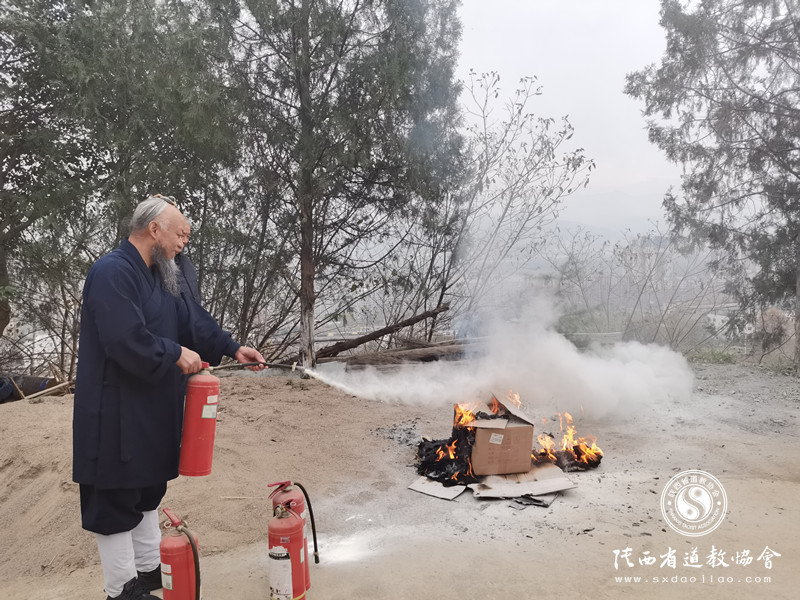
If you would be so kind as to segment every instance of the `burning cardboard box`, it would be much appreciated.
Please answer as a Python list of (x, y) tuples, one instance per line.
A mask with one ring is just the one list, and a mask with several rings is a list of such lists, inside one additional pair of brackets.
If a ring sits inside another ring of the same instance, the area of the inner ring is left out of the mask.
[(480, 402), (455, 405), (452, 434), (449, 440), (423, 440), (418, 447), (420, 462), (418, 473), (440, 482), (446, 486), (479, 482), (479, 476), (494, 474), (524, 473), (529, 471), (532, 465), (533, 421), (520, 410), (518, 396), (510, 394), (508, 399), (501, 401), (494, 395), (490, 405)]
[[(477, 418), (468, 425), (475, 428), (475, 436), (470, 459), (473, 473), (478, 476), (523, 473), (530, 471), (532, 464), (531, 457), (533, 445), (534, 422), (520, 410), (518, 397), (510, 395), (504, 402), (495, 396), (489, 409), (493, 418)], [(480, 415), (489, 414), (484, 411), (477, 411)]]
[(541, 448), (533, 451), (533, 420), (521, 410), (521, 403), (517, 394), (510, 392), (503, 401), (494, 396), (490, 405), (480, 402), (456, 404), (451, 438), (443, 440), (422, 439), (418, 447), (419, 464), (417, 472), (446, 486), (466, 485), (478, 482), (481, 476), (526, 473), (532, 468), (532, 464), (556, 463), (564, 471), (584, 470), (597, 467), (603, 455), (594, 436), (578, 437), (570, 413), (558, 413), (561, 439), (557, 440), (553, 433), (541, 433), (537, 439)]
[(537, 439), (541, 448), (533, 450), (533, 420), (521, 410), (521, 403), (517, 394), (510, 391), (502, 402), (495, 394), (490, 404), (474, 402), (455, 405), (452, 432), (450, 439), (432, 440), (425, 437), (419, 444), (417, 473), (423, 476), (410, 485), (410, 489), (441, 498), (454, 499), (468, 486), (477, 497), (525, 497), (523, 504), (532, 503), (547, 506), (554, 499), (557, 492), (574, 487), (573, 483), (563, 475), (563, 471), (585, 470), (598, 467), (603, 456), (594, 436), (578, 437), (570, 413), (557, 413), (561, 439), (557, 440), (555, 434), (546, 432), (539, 435)]

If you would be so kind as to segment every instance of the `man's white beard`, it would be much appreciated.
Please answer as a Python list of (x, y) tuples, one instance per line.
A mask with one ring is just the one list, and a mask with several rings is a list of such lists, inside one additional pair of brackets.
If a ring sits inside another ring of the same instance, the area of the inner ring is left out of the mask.
[(174, 260), (167, 258), (164, 249), (159, 244), (153, 246), (151, 253), (151, 262), (155, 267), (161, 278), (163, 287), (174, 297), (179, 297), (178, 273), (180, 269)]

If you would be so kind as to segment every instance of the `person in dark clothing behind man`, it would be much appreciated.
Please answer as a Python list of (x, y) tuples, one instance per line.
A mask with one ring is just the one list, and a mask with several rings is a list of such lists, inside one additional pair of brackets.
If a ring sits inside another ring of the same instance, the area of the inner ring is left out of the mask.
[(174, 260), (188, 239), (189, 225), (172, 198), (151, 196), (136, 207), (131, 222), (131, 234), (118, 248), (97, 260), (90, 270), (84, 285), (73, 421), (73, 480), (79, 484), (82, 526), (96, 535), (108, 598), (147, 600), (157, 598), (147, 592), (161, 587), (158, 509), (170, 479), (177, 478), (186, 376), (201, 370), (201, 359), (215, 365), (226, 355), (240, 362), (264, 362), (262, 355), (255, 349), (238, 345), (195, 300), (193, 293), (181, 292), (179, 267)]
[(183, 252), (176, 255), (174, 259), (179, 268), (179, 288), (181, 293), (194, 300), (199, 304), (201, 301), (199, 293), (199, 287), (197, 271), (194, 265)]
[[(194, 265), (183, 251), (175, 255), (174, 261), (178, 265), (179, 285), (180, 292), (188, 298), (191, 298), (199, 304), (201, 303), (199, 288), (198, 274)], [(189, 223), (187, 221), (182, 228), (181, 233), (184, 237), (184, 245), (188, 242), (189, 236), (191, 232)]]

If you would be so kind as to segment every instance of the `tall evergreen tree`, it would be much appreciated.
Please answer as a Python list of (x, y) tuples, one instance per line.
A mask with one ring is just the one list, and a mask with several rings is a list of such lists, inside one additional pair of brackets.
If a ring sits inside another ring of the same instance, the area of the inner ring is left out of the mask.
[(75, 15), (68, 4), (31, 0), (6, 0), (0, 4), (0, 334), (4, 331), (11, 318), (11, 303), (16, 287), (11, 261), (20, 248), (25, 233), (45, 219), (50, 226), (69, 215), (74, 207), (73, 200), (83, 192), (93, 167), (82, 155), (87, 144), (83, 131), (66, 115), (66, 109), (75, 99), (62, 79), (61, 35)]
[(380, 242), (400, 220), (412, 217), (425, 203), (436, 202), (457, 161), (460, 139), (455, 132), (457, 87), (453, 76), (460, 26), (456, 13), (457, 0), (344, 0), (290, 0), (279, 2), (245, 0), (238, 30), (242, 52), (238, 78), (248, 95), (246, 118), (250, 160), (264, 191), (276, 200), (271, 218), (280, 230), (290, 231), (289, 247), (296, 249), (287, 270), (296, 269), (300, 279), (291, 284), (299, 300), (302, 363), (314, 365), (315, 308), (320, 295), (333, 283), (339, 291), (348, 280), (357, 287), (367, 262), (358, 261), (358, 251), (367, 242)]
[(228, 51), (228, 40), (222, 27), (212, 19), (204, 3), (189, 1), (162, 2), (158, 0), (106, 0), (77, 3), (83, 7), (64, 36), (65, 79), (78, 97), (71, 111), (93, 144), (92, 154), (100, 169), (96, 182), (96, 191), (108, 205), (110, 222), (116, 225), (116, 237), (122, 234), (121, 225), (137, 203), (152, 193), (169, 193), (188, 201), (190, 214), (199, 208), (202, 196), (218, 182), (221, 168), (235, 164), (236, 137), (225, 89), (218, 66)]
[[(236, 163), (237, 137), (230, 112), (232, 107), (219, 65), (230, 51), (225, 27), (212, 17), (210, 7), (194, 1), (124, 0), (84, 1), (9, 0), (0, 5), (0, 117), (3, 126), (0, 141), (0, 176), (4, 182), (0, 192), (0, 326), (8, 322), (13, 278), (24, 277), (24, 294), (18, 294), (19, 309), (49, 331), (64, 329), (47, 319), (34, 316), (50, 313), (74, 314), (76, 306), (53, 306), (61, 300), (51, 289), (75, 289), (94, 258), (111, 249), (125, 232), (125, 222), (136, 204), (149, 194), (161, 192), (178, 196), (189, 217), (201, 217), (209, 201), (224, 194), (223, 177)], [(71, 249), (69, 268), (57, 270), (35, 268), (41, 264), (61, 264), (65, 247)], [(79, 303), (79, 294), (64, 294), (64, 303)], [(69, 330), (55, 344), (75, 337)], [(90, 226), (77, 221), (90, 218)], [(65, 351), (60, 362), (68, 362)]]
[[(664, 205), (673, 224), (727, 252), (727, 265), (749, 284), (736, 289), (744, 305), (759, 307), (774, 303), (794, 305), (796, 339), (800, 339), (800, 123), (800, 3), (796, 0), (702, 0), (698, 1), (662, 0), (661, 23), (667, 34), (667, 48), (661, 63), (629, 75), (625, 92), (644, 101), (651, 140), (665, 151), (670, 160), (686, 165), (681, 195), (668, 194)], [(800, 367), (800, 342), (795, 351), (795, 368)], [(744, 269), (747, 263), (758, 266), (755, 274)]]

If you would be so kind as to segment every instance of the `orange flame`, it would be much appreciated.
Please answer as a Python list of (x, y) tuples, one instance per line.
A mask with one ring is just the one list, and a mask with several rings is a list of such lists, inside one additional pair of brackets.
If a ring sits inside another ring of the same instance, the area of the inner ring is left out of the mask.
[(448, 453), (450, 459), (454, 459), (456, 454), (455, 448), (458, 440), (454, 440), (451, 444), (446, 446)]
[[(436, 450), (436, 461), (440, 461), (445, 459), (456, 460), (458, 451), (457, 446), (459, 440), (456, 438), (450, 443), (439, 446)], [(470, 423), (475, 420), (474, 414), (464, 406), (455, 405), (455, 411), (454, 426), (465, 427)], [(452, 480), (458, 482), (460, 477), (474, 477), (470, 456), (468, 455), (460, 458), (465, 459), (467, 467), (465, 472), (457, 471), (449, 478)]]
[[(475, 477), (472, 469), (471, 461), (470, 457), (466, 457), (467, 469), (464, 475), (466, 477)], [(452, 475), (450, 479), (454, 481), (458, 481), (459, 476), (462, 475), (462, 471), (457, 471)]]
[(454, 439), (452, 443), (440, 446), (436, 450), (437, 455), (436, 460), (438, 461), (447, 458), (451, 459), (455, 459), (456, 455), (456, 445), (458, 440)]
[[(540, 458), (545, 458), (554, 461), (556, 460), (555, 449), (555, 444), (552, 438), (546, 434), (538, 434), (537, 439), (542, 448), (538, 456)], [(534, 454), (534, 458), (538, 457)]]
[(476, 420), (474, 413), (465, 405), (454, 405), (455, 413), (453, 427), (468, 427), (470, 423)]
[[(562, 437), (560, 444), (560, 450), (567, 453), (576, 462), (592, 465), (598, 463), (603, 456), (603, 452), (596, 444), (597, 439), (594, 435), (578, 436), (572, 415), (567, 412), (557, 413)], [(534, 452), (531, 457), (537, 460), (556, 460), (554, 440), (549, 435), (541, 434), (537, 438), (542, 448), (538, 452)]]
[(509, 390), (507, 394), (507, 399), (512, 405), (513, 403), (517, 409), (521, 408), (522, 402), (521, 402), (519, 394), (513, 392), (513, 391)]
[(573, 454), (577, 462), (582, 462), (586, 464), (590, 464), (600, 459), (603, 455), (602, 451), (596, 444), (597, 437), (590, 435), (578, 438), (572, 417), (569, 413), (565, 412), (564, 417), (567, 424), (566, 432), (564, 433), (562, 441), (562, 449)]

